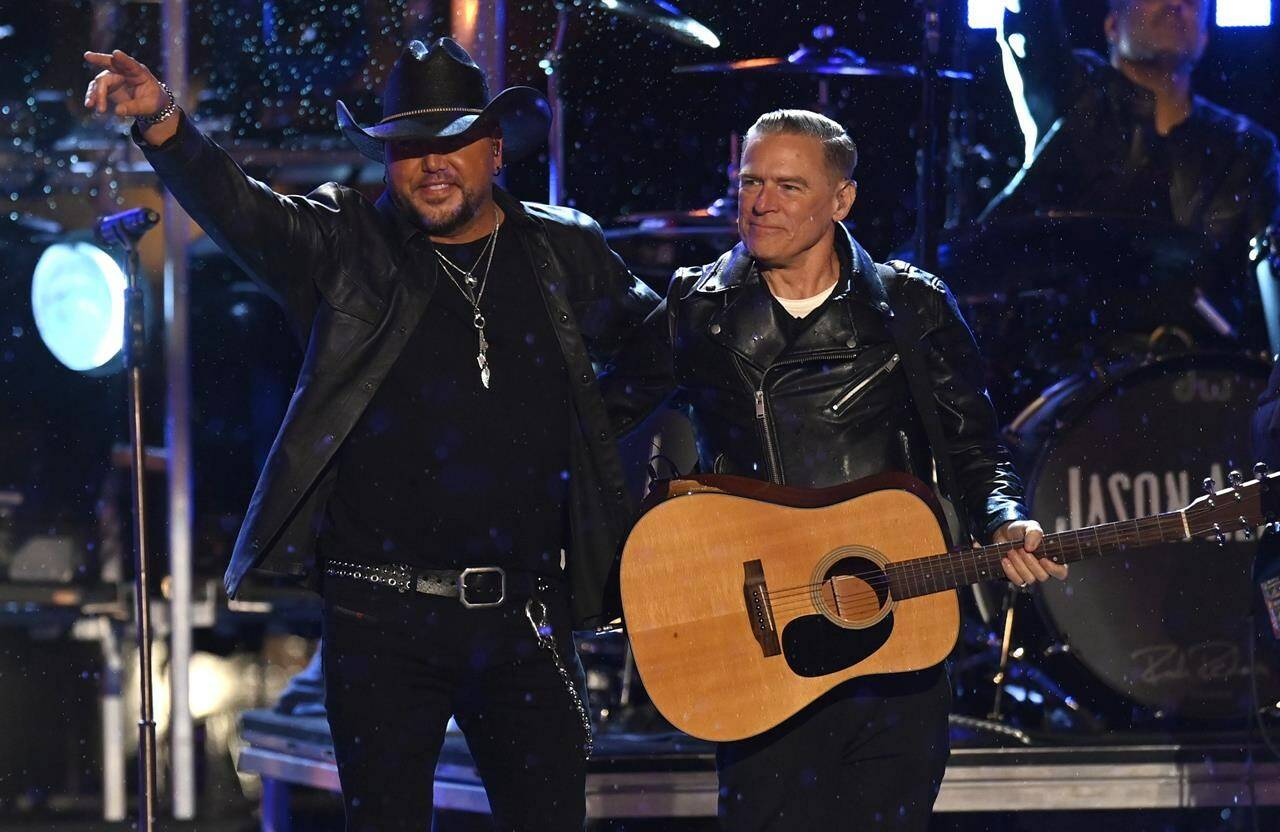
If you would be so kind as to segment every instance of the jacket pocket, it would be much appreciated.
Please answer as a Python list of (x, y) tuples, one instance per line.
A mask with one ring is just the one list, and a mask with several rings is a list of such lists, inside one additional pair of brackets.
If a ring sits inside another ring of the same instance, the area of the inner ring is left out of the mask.
[(873, 385), (887, 377), (897, 366), (901, 362), (899, 353), (893, 353), (885, 362), (875, 368), (868, 374), (841, 389), (826, 407), (827, 411), (835, 416), (845, 413), (869, 391)]

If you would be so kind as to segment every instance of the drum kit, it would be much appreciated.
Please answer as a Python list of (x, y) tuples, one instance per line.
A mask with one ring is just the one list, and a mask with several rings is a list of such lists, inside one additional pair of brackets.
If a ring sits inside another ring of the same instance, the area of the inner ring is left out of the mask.
[[(926, 135), (917, 160), (922, 214), (905, 260), (932, 265), (946, 279), (990, 364), (988, 385), (1026, 484), (1032, 513), (1051, 532), (1180, 509), (1211, 483), (1225, 484), (1227, 471), (1251, 466), (1250, 418), (1268, 373), (1263, 334), (1250, 328), (1241, 298), (1249, 295), (1241, 259), (1225, 254), (1194, 231), (1143, 218), (1062, 212), (959, 227), (937, 237), (928, 213), (934, 178), (924, 158), (932, 156)], [(1066, 739), (1112, 731), (1220, 730), (1263, 712), (1280, 697), (1280, 665), (1270, 650), (1254, 650), (1252, 561), (1254, 544), (1241, 537), (1225, 543), (1193, 541), (1073, 566), (1069, 582), (1049, 582), (1032, 591), (977, 589), (961, 598), (966, 617), (952, 667), (958, 725), (987, 737)], [(736, 243), (736, 137), (731, 137), (727, 194), (705, 207), (628, 214), (605, 233), (635, 273), (661, 292), (675, 267), (709, 262)], [(921, 64), (875, 63), (836, 43), (831, 27), (815, 28), (813, 40), (790, 54), (675, 67), (675, 73), (736, 77), (784, 75), (815, 79), (822, 110), (833, 82), (965, 82), (970, 74), (936, 66), (927, 16)], [(646, 703), (620, 636), (590, 638), (582, 647), (598, 717), (616, 730), (661, 730), (664, 721)], [(697, 460), (690, 428), (675, 412), (659, 414), (627, 451), (632, 470), (690, 469)], [(660, 30), (679, 12), (662, 2), (665, 18)], [(921, 117), (931, 120), (931, 101), (926, 93)]]

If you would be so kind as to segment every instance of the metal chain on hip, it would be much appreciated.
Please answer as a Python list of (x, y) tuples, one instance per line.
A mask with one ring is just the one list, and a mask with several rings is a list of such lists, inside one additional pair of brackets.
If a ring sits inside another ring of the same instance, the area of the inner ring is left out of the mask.
[(526, 615), (534, 631), (538, 644), (550, 653), (554, 663), (581, 721), (584, 734), (584, 757), (589, 759), (593, 751), (593, 735), (590, 717), (582, 697), (556, 647), (550, 623), (546, 604), (536, 598), (532, 598), (527, 601), (525, 608)]
[[(483, 386), (489, 390), (491, 376), (487, 353), (489, 345), (485, 333), (486, 321), (480, 310), (480, 304), (487, 282), (496, 246), (496, 240), (500, 226), (498, 210), (495, 204), (494, 211), (494, 227), (471, 269), (465, 270), (453, 262), (436, 248), (435, 252), (451, 282), (456, 286), (473, 309), (473, 325), (477, 331), (478, 341), (477, 361)], [(477, 279), (474, 274), (482, 259), (486, 261), (483, 275)]]

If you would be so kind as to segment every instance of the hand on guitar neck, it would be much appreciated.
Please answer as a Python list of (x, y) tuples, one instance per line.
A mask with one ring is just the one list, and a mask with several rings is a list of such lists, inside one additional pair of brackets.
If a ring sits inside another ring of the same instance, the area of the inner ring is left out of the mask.
[(1022, 587), (1032, 582), (1045, 582), (1051, 577), (1063, 580), (1068, 576), (1068, 565), (1058, 564), (1046, 558), (1038, 558), (1033, 554), (1043, 540), (1043, 530), (1039, 523), (1033, 520), (1010, 521), (998, 528), (992, 539), (996, 543), (1010, 543), (1021, 539), (1022, 545), (1012, 550), (1001, 562), (1004, 572), (1010, 581)]

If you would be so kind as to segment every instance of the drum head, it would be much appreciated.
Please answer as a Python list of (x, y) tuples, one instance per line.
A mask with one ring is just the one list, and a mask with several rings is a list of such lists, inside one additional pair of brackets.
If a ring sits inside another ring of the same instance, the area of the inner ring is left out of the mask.
[[(1016, 439), (1032, 450), (1034, 461), (1028, 492), (1034, 515), (1049, 533), (1180, 509), (1200, 494), (1206, 475), (1223, 488), (1228, 470), (1251, 468), (1249, 422), (1268, 372), (1265, 364), (1235, 357), (1182, 356), (1122, 372), (1103, 382), (1067, 384), (1048, 394), (1015, 423)], [(1069, 580), (1041, 585), (1041, 610), (1075, 656), (1110, 688), (1158, 713), (1207, 718), (1243, 716), (1250, 711), (1251, 569), (1256, 545), (1239, 536), (1224, 545), (1199, 540), (1127, 551), (1072, 564)], [(1278, 673), (1267, 651), (1259, 650), (1257, 670), (1262, 701), (1276, 701)]]

